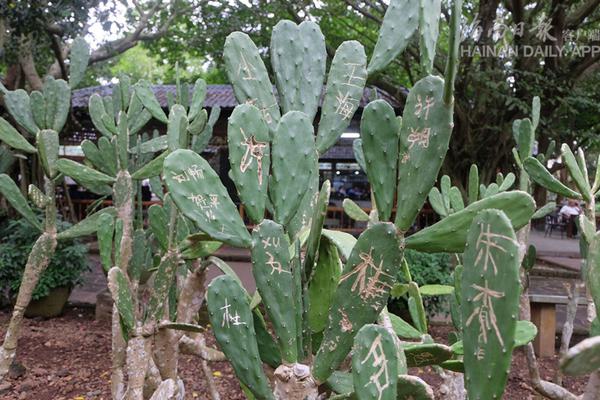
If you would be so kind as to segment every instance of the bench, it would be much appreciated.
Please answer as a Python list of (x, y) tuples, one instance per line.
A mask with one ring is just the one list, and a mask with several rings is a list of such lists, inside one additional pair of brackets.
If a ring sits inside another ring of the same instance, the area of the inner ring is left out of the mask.
[[(536, 355), (544, 357), (549, 356), (553, 356), (555, 352), (556, 322), (556, 305), (567, 305), (570, 299), (566, 296), (556, 295), (529, 294), (531, 309), (531, 322), (535, 324), (538, 330), (538, 334), (534, 340), (533, 344)], [(587, 305), (587, 300), (584, 293), (578, 297), (578, 305)]]

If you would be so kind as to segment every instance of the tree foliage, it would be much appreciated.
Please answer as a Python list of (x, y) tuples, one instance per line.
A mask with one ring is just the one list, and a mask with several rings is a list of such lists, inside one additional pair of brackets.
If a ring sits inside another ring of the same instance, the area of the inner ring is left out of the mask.
[[(531, 97), (538, 95), (542, 98), (542, 116), (539, 149), (544, 151), (551, 139), (561, 142), (577, 142), (585, 147), (597, 147), (598, 119), (600, 104), (596, 93), (600, 52), (583, 54), (576, 51), (586, 46), (599, 45), (600, 13), (598, 0), (555, 1), (473, 0), (465, 1), (463, 21), (464, 39), (462, 43), (459, 79), (456, 85), (456, 127), (444, 170), (458, 182), (464, 181), (471, 163), (480, 164), (483, 182), (491, 181), (497, 170), (512, 167), (511, 149), (515, 144), (512, 138), (512, 120), (530, 114)], [(210, 60), (214, 68), (222, 69), (222, 50), (225, 38), (232, 31), (241, 30), (249, 34), (259, 47), (265, 49), (265, 58), (272, 28), (279, 19), (287, 18), (299, 22), (306, 19), (318, 21), (326, 38), (329, 55), (344, 40), (355, 39), (364, 44), (368, 53), (372, 52), (388, 1), (380, 0), (328, 0), (320, 1), (246, 0), (235, 1), (208, 2), (194, 9), (190, 18), (180, 18), (174, 23), (173, 33), (149, 44), (150, 51), (172, 62), (190, 54)], [(413, 39), (406, 51), (383, 72), (371, 77), (369, 83), (378, 86), (403, 101), (405, 93), (401, 87), (410, 87), (423, 73), (420, 66), (417, 40)], [(447, 23), (442, 23), (434, 69), (441, 74), (447, 51)], [(478, 54), (471, 49), (488, 45), (497, 50), (504, 46), (522, 50), (516, 54)], [(544, 46), (560, 46), (566, 50), (559, 54), (524, 54), (524, 45), (538, 50)], [(448, 19), (449, 1), (442, 1), (444, 17)], [(515, 34), (520, 26), (523, 35)]]

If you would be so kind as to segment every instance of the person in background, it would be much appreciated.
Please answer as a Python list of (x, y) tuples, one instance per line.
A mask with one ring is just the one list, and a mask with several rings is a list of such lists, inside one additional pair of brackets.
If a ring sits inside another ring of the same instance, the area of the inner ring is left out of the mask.
[(576, 200), (569, 199), (567, 204), (563, 205), (559, 211), (560, 215), (567, 224), (567, 237), (572, 238), (577, 234), (577, 227), (575, 221), (580, 214), (581, 214), (582, 210)]

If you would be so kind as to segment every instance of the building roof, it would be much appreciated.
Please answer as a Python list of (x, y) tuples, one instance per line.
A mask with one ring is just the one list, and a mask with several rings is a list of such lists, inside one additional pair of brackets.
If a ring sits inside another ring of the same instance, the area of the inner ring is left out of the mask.
[[(207, 86), (207, 92), (204, 107), (211, 108), (217, 106), (224, 108), (233, 108), (239, 104), (235, 97), (232, 86), (228, 84), (213, 84)], [(72, 94), (72, 108), (87, 108), (90, 96), (96, 93), (102, 96), (109, 96), (112, 92), (113, 84), (90, 87), (74, 90)], [(385, 100), (395, 108), (401, 108), (400, 103), (392, 96), (380, 89), (373, 87), (366, 87), (359, 105), (360, 108), (364, 108), (370, 101), (377, 99), (381, 99)], [(152, 89), (162, 107), (167, 108), (167, 93), (176, 94), (176, 85), (152, 85)], [(190, 99), (191, 95), (192, 87), (190, 87)]]

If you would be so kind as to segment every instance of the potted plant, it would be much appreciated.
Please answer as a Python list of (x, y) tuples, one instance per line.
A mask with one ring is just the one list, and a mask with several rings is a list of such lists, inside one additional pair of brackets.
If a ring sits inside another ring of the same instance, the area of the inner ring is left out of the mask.
[[(68, 299), (72, 288), (81, 281), (82, 273), (88, 269), (87, 257), (88, 247), (79, 240), (66, 240), (59, 243), (48, 267), (41, 276), (40, 280), (33, 293), (32, 300), (25, 313), (26, 317), (34, 317), (38, 316), (48, 318), (60, 315)], [(14, 219), (2, 218), (0, 226), (0, 287), (3, 305), (12, 304), (18, 292), (28, 255), (39, 233), (24, 219)], [(65, 229), (70, 223), (63, 221), (58, 221), (59, 228)]]

